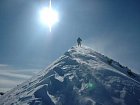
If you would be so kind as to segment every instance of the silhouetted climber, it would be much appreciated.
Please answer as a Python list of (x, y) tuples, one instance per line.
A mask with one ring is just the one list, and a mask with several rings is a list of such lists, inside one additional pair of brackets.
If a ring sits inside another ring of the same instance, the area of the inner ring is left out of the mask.
[(81, 42), (82, 40), (79, 36), (77, 40), (78, 46), (82, 47), (81, 46)]

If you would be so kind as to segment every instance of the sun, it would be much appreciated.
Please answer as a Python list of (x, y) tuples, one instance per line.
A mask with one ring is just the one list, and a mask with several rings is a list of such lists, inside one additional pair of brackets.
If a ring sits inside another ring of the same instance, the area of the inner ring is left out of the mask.
[(49, 7), (43, 7), (40, 11), (40, 19), (43, 24), (48, 25), (48, 26), (51, 33), (51, 29), (54, 24), (58, 22), (58, 12), (54, 10), (53, 9), (51, 5), (51, 0), (50, 1)]

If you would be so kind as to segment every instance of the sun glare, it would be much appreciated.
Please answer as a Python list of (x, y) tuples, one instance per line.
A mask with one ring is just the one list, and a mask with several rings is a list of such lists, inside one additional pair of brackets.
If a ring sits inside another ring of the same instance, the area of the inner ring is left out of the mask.
[(45, 7), (41, 9), (40, 14), (40, 18), (42, 23), (46, 25), (48, 25), (50, 31), (51, 33), (51, 29), (53, 25), (57, 22), (58, 22), (58, 15), (57, 11), (53, 10), (51, 6), (51, 0), (50, 1), (50, 3), (49, 7)]

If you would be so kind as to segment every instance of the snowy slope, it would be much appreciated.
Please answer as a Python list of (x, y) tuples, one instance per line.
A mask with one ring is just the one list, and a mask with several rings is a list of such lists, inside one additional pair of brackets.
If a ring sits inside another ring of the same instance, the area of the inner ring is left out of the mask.
[(126, 71), (130, 70), (126, 67), (125, 67), (105, 56), (100, 54), (85, 46), (81, 47), (73, 47), (69, 50), (62, 56), (54, 62), (46, 69), (34, 76), (29, 80), (16, 87), (2, 96), (0, 98), (0, 105), (140, 105), (140, 76), (134, 73), (131, 75)]

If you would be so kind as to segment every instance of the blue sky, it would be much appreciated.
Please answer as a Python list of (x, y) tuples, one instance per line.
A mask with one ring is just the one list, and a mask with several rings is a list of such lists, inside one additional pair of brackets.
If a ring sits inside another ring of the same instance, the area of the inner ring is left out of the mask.
[(123, 65), (127, 66), (135, 72), (140, 73), (140, 68), (139, 64), (140, 60), (140, 25), (140, 0), (52, 0), (52, 7), (59, 12), (59, 23), (55, 24), (52, 28), (52, 33), (49, 32), (49, 28), (40, 23), (39, 17), (39, 13), (40, 9), (44, 6), (49, 6), (49, 0), (0, 0), (0, 91), (7, 90), (26, 80), (39, 71), (43, 69), (60, 56), (66, 51), (74, 45), (76, 45), (76, 41), (77, 37), (81, 37), (83, 40), (83, 44), (88, 46), (101, 53), (119, 62)]

